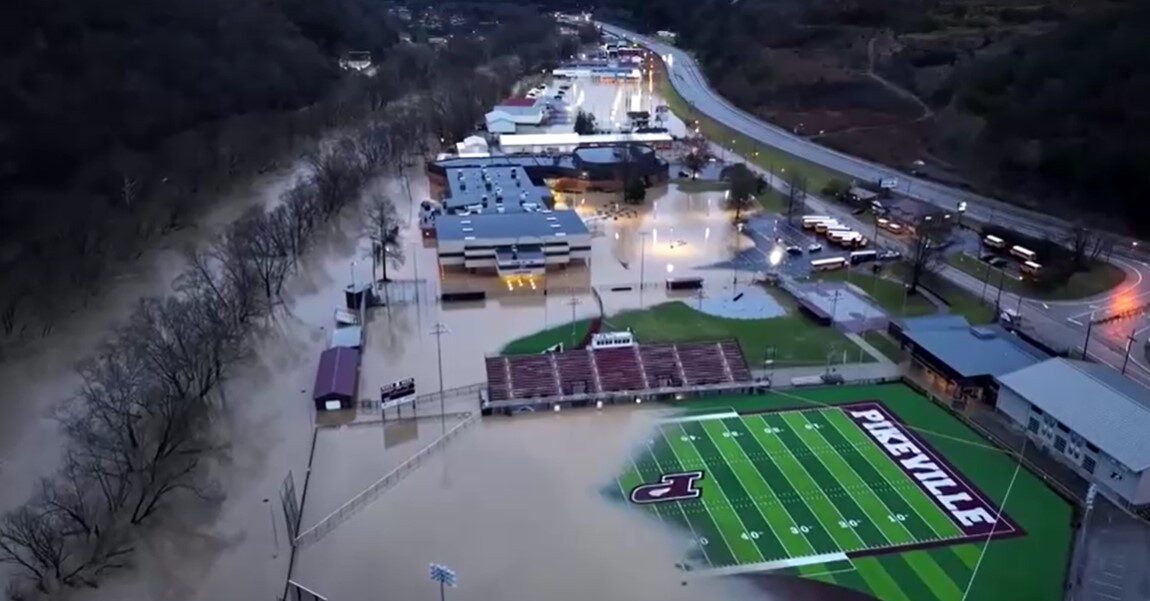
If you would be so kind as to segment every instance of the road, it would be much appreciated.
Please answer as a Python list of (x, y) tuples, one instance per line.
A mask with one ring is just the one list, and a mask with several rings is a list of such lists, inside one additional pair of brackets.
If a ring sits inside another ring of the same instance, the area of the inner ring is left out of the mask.
[[(605, 32), (637, 42), (664, 57), (670, 55), (671, 82), (676, 91), (694, 107), (715, 120), (761, 142), (811, 162), (865, 181), (876, 182), (881, 178), (898, 177), (900, 193), (948, 209), (955, 209), (960, 202), (967, 202), (967, 215), (979, 221), (997, 223), (1029, 235), (1040, 237), (1061, 237), (1070, 226), (1063, 220), (929, 180), (913, 177), (894, 168), (864, 160), (824, 146), (753, 117), (730, 103), (710, 87), (694, 59), (684, 51), (655, 39), (606, 23), (599, 23)], [(1115, 252), (1138, 260), (1150, 260), (1150, 256), (1139, 248), (1140, 242), (1130, 237), (1118, 237), (1119, 245)]]
[[(735, 107), (710, 87), (694, 59), (684, 51), (657, 40), (610, 24), (599, 23), (607, 33), (632, 40), (663, 56), (674, 89), (695, 108), (711, 118), (756, 140), (806, 160), (865, 181), (897, 176), (902, 194), (952, 210), (961, 202), (967, 202), (966, 216), (978, 221), (996, 223), (1036, 237), (1061, 238), (1070, 226), (1062, 220), (928, 180), (912, 177), (893, 168), (864, 160), (826, 147), (756, 118)], [(1146, 246), (1131, 238), (1119, 237), (1111, 262), (1126, 271), (1127, 280), (1115, 290), (1092, 298), (1070, 301), (1043, 301), (1020, 297), (949, 266), (940, 268), (943, 276), (974, 294), (996, 299), (1003, 308), (1014, 308), (1021, 313), (1024, 330), (1056, 348), (1074, 349), (1080, 354), (1089, 334), (1088, 356), (1120, 370), (1125, 366), (1127, 375), (1150, 387), (1150, 365), (1142, 348), (1150, 337), (1150, 329), (1143, 316), (1088, 328), (1091, 317), (1100, 317), (1114, 311), (1150, 302), (1150, 256), (1144, 250)], [(857, 225), (865, 233), (874, 227), (863, 224), (843, 207), (808, 195), (807, 203), (812, 211), (837, 217), (845, 223)], [(774, 188), (785, 191), (785, 183), (768, 176)], [(1132, 350), (1126, 360), (1128, 343)]]

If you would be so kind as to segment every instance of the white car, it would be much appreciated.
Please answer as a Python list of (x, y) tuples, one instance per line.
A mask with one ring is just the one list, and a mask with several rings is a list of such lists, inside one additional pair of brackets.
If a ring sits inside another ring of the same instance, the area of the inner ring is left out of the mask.
[(816, 243), (812, 243), (807, 247), (807, 251), (811, 253), (820, 252), (823, 248), (822, 244)]

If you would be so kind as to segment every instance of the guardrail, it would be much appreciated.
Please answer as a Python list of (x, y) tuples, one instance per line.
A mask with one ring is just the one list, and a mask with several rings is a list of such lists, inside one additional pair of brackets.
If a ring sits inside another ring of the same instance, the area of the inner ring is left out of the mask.
[(349, 500), (340, 507), (300, 534), (292, 542), (293, 547), (298, 547), (316, 542), (340, 524), (365, 507), (383, 492), (404, 478), (433, 453), (442, 448), (451, 440), (479, 420), (479, 413), (469, 413), (465, 419), (441, 436)]

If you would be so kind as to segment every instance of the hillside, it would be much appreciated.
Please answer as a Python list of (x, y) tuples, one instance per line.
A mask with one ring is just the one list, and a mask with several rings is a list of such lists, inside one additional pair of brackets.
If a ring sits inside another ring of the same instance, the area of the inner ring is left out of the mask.
[(1049, 0), (929, 0), (925, 2), (858, 0), (667, 1), (605, 0), (596, 15), (647, 31), (669, 29), (680, 33), (679, 45), (694, 50), (717, 89), (746, 110), (827, 145), (905, 169), (922, 160), (920, 174), (1068, 215), (1087, 205), (1098, 217), (1117, 223), (1141, 223), (1138, 193), (1150, 183), (1150, 176), (1136, 167), (1150, 158), (1146, 136), (1150, 131), (1146, 103), (1150, 67), (1140, 57), (1150, 56), (1150, 39), (1143, 34), (1150, 22), (1150, 10), (1145, 3)]

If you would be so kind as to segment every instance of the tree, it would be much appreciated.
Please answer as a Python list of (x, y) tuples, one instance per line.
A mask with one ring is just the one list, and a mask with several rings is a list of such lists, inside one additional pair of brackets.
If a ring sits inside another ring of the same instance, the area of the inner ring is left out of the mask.
[(743, 163), (737, 163), (723, 169), (722, 176), (729, 184), (729, 189), (727, 193), (727, 202), (729, 207), (735, 211), (735, 222), (741, 221), (743, 211), (752, 207), (757, 193), (761, 190), (763, 184), (762, 178), (753, 172)]
[(952, 230), (951, 220), (928, 217), (914, 224), (914, 231), (909, 244), (909, 253), (907, 258), (910, 270), (908, 286), (911, 292), (915, 291), (920, 284), (924, 275), (935, 270), (941, 261), (945, 247), (949, 244)]
[(1066, 244), (1070, 249), (1070, 260), (1073, 271), (1080, 271), (1088, 269), (1090, 260), (1096, 258), (1103, 246), (1103, 236), (1081, 224), (1074, 224), (1069, 229), (1065, 237)]
[(589, 23), (580, 24), (578, 31), (579, 42), (585, 45), (597, 43), (600, 38), (600, 32), (598, 26), (594, 23)]
[(372, 272), (374, 279), (377, 265), (383, 270), (379, 281), (388, 282), (388, 265), (397, 269), (403, 265), (405, 258), (401, 233), (401, 222), (391, 198), (376, 193), (369, 200), (364, 213), (364, 221), (365, 233), (371, 241), (372, 248), (371, 252), (373, 265)]
[(577, 114), (574, 126), (575, 133), (582, 135), (590, 135), (596, 133), (596, 123), (594, 115), (581, 110), (579, 110)]
[(807, 193), (807, 181), (806, 177), (792, 170), (788, 178), (788, 198), (787, 211), (786, 215), (788, 223), (791, 222), (794, 214), (803, 210)]
[(646, 187), (639, 177), (630, 177), (624, 183), (623, 193), (625, 202), (636, 205), (644, 203), (646, 192)]

